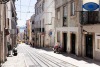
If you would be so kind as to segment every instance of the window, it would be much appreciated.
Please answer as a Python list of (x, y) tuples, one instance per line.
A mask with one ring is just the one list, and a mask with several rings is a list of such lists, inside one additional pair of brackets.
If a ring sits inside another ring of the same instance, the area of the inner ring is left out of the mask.
[(32, 21), (32, 24), (34, 24), (34, 21)]
[(57, 42), (60, 42), (60, 32), (57, 32)]
[(75, 2), (73, 0), (71, 3), (71, 16), (75, 15)]
[(97, 39), (97, 49), (100, 49), (100, 39)]
[(34, 29), (32, 29), (32, 32), (34, 32)]
[(40, 32), (42, 32), (42, 29), (41, 31), (42, 28), (42, 24), (40, 20)]
[(43, 21), (42, 27), (44, 28), (44, 18)]
[(60, 17), (60, 9), (58, 9), (57, 12), (57, 18), (59, 21)]
[(41, 13), (41, 4), (39, 7), (39, 13)]
[(63, 26), (67, 26), (67, 6), (64, 6), (63, 9)]
[(45, 5), (45, 1), (43, 0), (42, 7), (42, 11), (44, 11), (44, 5), (45, 7), (44, 3)]

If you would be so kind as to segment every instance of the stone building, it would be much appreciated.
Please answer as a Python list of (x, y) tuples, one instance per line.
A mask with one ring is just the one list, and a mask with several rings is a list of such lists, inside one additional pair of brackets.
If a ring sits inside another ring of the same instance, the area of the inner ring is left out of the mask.
[(55, 15), (55, 1), (53, 0), (37, 0), (37, 3), (35, 5), (35, 22), (37, 25), (36, 24), (37, 28), (37, 33), (36, 37), (37, 35), (36, 41), (37, 39), (37, 45), (39, 45), (39, 47), (49, 46), (53, 46), (54, 44), (54, 35), (55, 29), (54, 29)]
[[(17, 18), (16, 17), (17, 13), (16, 15), (15, 4), (15, 0), (10, 0), (9, 2), (4, 4), (0, 4), (0, 64), (4, 62), (5, 62), (7, 55), (8, 49), (7, 48), (8, 42), (10, 42), (13, 48), (14, 44), (16, 44), (16, 36), (15, 37), (11, 37), (11, 30), (14, 29), (13, 31), (15, 35), (16, 35), (16, 26), (17, 24), (16, 22)], [(15, 28), (12, 27), (13, 25), (14, 27)]]
[(26, 21), (26, 32), (27, 38), (26, 36), (27, 42), (29, 45), (31, 42), (31, 24), (30, 19)]
[(55, 8), (56, 12), (55, 27), (56, 29), (55, 42), (56, 40), (55, 44), (58, 41), (62, 44), (64, 52), (71, 53), (76, 55), (90, 58), (100, 60), (100, 49), (99, 51), (100, 43), (100, 27), (99, 29), (100, 25), (99, 27), (100, 19), (100, 12), (98, 11), (83, 11), (82, 7), (83, 3), (83, 0), (55, 0), (55, 5), (56, 3)]
[[(98, 11), (90, 11), (86, 12), (84, 11), (80, 13), (81, 15), (80, 14), (81, 22), (80, 20), (82, 31), (82, 56), (88, 57), (94, 59), (99, 60), (100, 62), (100, 29), (99, 31), (100, 27), (100, 11), (96, 10)], [(97, 0), (99, 4), (100, 4), (100, 1), (98, 0)], [(81, 3), (81, 7), (83, 2), (83, 0)]]
[(43, 41), (41, 41), (41, 33), (44, 32), (44, 28), (45, 30), (44, 25), (44, 13), (43, 15), (44, 8), (44, 4), (45, 0), (37, 0), (36, 4), (35, 5), (35, 29), (36, 35), (35, 33), (36, 37), (36, 41), (34, 42), (36, 42), (36, 46), (39, 47), (43, 46), (41, 44), (41, 42), (45, 43), (44, 42), (44, 38)]
[(34, 46), (35, 46), (36, 37), (35, 32), (36, 34), (35, 27), (36, 27), (35, 22), (35, 14), (33, 14), (30, 19), (31, 27), (31, 38), (32, 36), (31, 41), (31, 45)]
[(80, 49), (81, 45), (80, 46), (81, 42), (81, 38), (80, 40), (81, 36), (80, 31), (81, 31), (80, 27), (79, 18), (79, 12), (76, 11), (79, 10), (79, 0), (55, 0), (55, 5), (56, 3), (55, 7), (56, 13), (55, 26), (56, 30), (55, 39), (56, 42), (54, 43), (59, 42), (60, 42), (63, 48), (63, 51), (69, 53), (76, 54), (77, 55), (81, 55), (81, 47)]

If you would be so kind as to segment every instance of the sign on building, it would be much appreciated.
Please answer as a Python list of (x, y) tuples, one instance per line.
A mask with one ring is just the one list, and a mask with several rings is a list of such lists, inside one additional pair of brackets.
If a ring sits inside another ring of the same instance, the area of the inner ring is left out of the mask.
[(82, 4), (83, 11), (99, 11), (99, 0), (83, 0), (83, 6)]

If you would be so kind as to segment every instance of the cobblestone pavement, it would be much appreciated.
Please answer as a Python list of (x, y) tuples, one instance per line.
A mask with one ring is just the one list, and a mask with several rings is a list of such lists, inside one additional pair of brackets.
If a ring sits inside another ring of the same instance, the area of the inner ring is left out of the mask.
[(52, 56), (42, 52), (42, 50), (30, 47), (30, 46), (23, 44), (24, 45), (20, 45), (19, 50), (20, 52), (24, 53), (26, 61), (28, 67), (76, 67), (76, 66), (67, 62)]
[(25, 58), (24, 54), (20, 53), (19, 52), (17, 56), (12, 56), (7, 58), (7, 61), (1, 66), (4, 67), (26, 67), (26, 64), (24, 58), (25, 60)]
[(86, 59), (88, 60), (88, 62), (81, 58), (77, 57), (73, 56), (75, 57), (69, 56), (68, 57), (65, 53), (65, 55), (63, 54), (59, 54), (53, 53), (53, 51), (49, 49), (45, 48), (40, 48), (42, 49), (38, 48), (37, 50), (37, 48), (33, 48), (28, 45), (24, 44), (20, 44), (19, 46), (18, 44), (18, 56), (8, 57), (8, 61), (4, 63), (2, 67), (100, 67), (100, 62), (97, 63), (99, 64), (97, 64), (91, 61), (94, 61), (90, 59)]

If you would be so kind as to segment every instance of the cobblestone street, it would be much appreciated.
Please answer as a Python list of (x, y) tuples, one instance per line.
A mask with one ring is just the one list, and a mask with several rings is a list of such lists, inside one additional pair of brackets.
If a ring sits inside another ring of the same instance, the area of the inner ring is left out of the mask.
[(6, 62), (1, 66), (3, 67), (27, 67), (25, 61), (25, 57), (23, 53), (20, 53), (16, 56), (12, 56), (8, 57)]
[(84, 66), (89, 67), (89, 66), (94, 67), (100, 67), (99, 65), (100, 63), (92, 60), (90, 59), (88, 59), (86, 60), (90, 60), (88, 62), (85, 60), (87, 59), (80, 58), (79, 58), (73, 55), (70, 57), (65, 54), (59, 54), (53, 53), (53, 51), (49, 49), (44, 48), (46, 49), (41, 48), (43, 49), (39, 49), (33, 48), (28, 45), (24, 44), (20, 44), (20, 46), (19, 44), (17, 48), (18, 50), (18, 55), (16, 56), (8, 57), (6, 62), (1, 66), (4, 67), (86, 67)]

